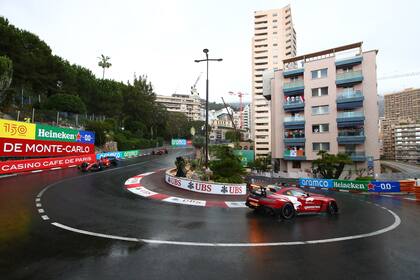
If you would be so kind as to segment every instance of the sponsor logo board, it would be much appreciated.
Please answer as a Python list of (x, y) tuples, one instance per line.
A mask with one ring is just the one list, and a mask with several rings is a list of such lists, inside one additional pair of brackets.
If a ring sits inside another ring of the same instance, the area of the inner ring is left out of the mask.
[(38, 140), (56, 141), (71, 142), (78, 142), (83, 143), (94, 144), (95, 138), (94, 133), (89, 131), (81, 131), (73, 129), (58, 127), (40, 124), (36, 124), (36, 130), (35, 139)]
[(329, 179), (325, 179), (309, 178), (300, 178), (299, 180), (299, 184), (300, 186), (311, 187), (328, 188), (332, 188), (333, 186), (333, 180)]
[(165, 175), (165, 181), (169, 184), (176, 187), (196, 192), (203, 193), (213, 194), (230, 195), (242, 195), (246, 194), (246, 184), (229, 184), (211, 183), (192, 180), (184, 178), (180, 178), (166, 174)]
[(185, 139), (171, 139), (171, 145), (174, 146), (186, 146), (187, 144), (187, 140)]
[(95, 154), (87, 154), (89, 155), (73, 156), (66, 157), (48, 158), (44, 158), (24, 160), (6, 161), (0, 162), (0, 174), (16, 173), (34, 170), (38, 170), (49, 169), (59, 167), (66, 167), (74, 165), (79, 165), (84, 162), (95, 162)]
[(372, 181), (368, 186), (368, 190), (371, 192), (400, 192), (400, 182), (382, 181)]
[(0, 138), (4, 138), (25, 139), (29, 139), (33, 140), (35, 139), (35, 135), (36, 125), (31, 123), (20, 122), (2, 119), (0, 119)]
[(370, 182), (371, 181), (360, 181), (340, 180), (333, 180), (333, 188), (334, 188), (342, 190), (353, 190), (364, 191), (368, 191), (368, 186)]
[(73, 143), (69, 142), (49, 141), (43, 141), (20, 139), (12, 139), (0, 138), (0, 155), (7, 157), (34, 156), (56, 156), (73, 155), (90, 154), (94, 153), (94, 144)]

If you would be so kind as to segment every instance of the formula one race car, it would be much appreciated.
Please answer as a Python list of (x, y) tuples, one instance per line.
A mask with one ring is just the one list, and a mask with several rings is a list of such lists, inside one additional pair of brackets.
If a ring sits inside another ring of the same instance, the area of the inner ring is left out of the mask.
[(323, 195), (310, 193), (306, 192), (299, 188), (295, 187), (282, 187), (275, 185), (261, 186), (248, 184), (249, 194), (246, 201), (246, 204), (250, 209), (261, 210), (272, 215), (278, 215), (284, 219), (292, 219), (297, 214), (326, 212), (332, 215), (338, 214), (338, 206), (335, 199)]
[(156, 151), (154, 149), (152, 152), (152, 155), (159, 155), (168, 154), (168, 150), (165, 148), (163, 148)]
[(104, 157), (100, 159), (93, 163), (91, 163), (85, 162), (80, 165), (79, 168), (82, 172), (86, 172), (90, 171), (93, 172), (97, 171), (101, 171), (111, 166), (115, 166), (117, 165), (117, 161), (116, 157), (110, 156), (106, 157)]

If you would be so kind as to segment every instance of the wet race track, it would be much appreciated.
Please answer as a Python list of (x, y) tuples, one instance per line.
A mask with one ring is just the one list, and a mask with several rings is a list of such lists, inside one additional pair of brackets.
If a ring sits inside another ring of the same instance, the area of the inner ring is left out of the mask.
[(80, 174), (75, 168), (0, 179), (0, 279), (283, 279), (420, 279), (420, 203), (395, 198), (331, 192), (327, 194), (337, 199), (340, 209), (340, 215), (333, 217), (326, 215), (300, 216), (291, 221), (284, 221), (256, 213), (246, 208), (211, 208), (171, 204), (142, 198), (127, 191), (123, 186), (127, 179), (138, 174), (172, 166), (176, 156), (184, 154), (182, 149), (163, 156), (148, 156), (122, 162), (119, 167), (98, 173)]

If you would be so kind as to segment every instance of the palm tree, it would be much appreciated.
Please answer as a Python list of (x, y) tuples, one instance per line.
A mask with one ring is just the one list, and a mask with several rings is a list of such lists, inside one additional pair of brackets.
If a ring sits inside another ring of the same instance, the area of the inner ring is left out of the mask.
[(104, 79), (105, 69), (106, 68), (108, 68), (112, 66), (113, 65), (109, 62), (110, 58), (109, 56), (104, 56), (102, 53), (101, 56), (97, 58), (101, 60), (98, 62), (98, 66), (99, 66), (103, 68), (103, 75), (102, 79)]

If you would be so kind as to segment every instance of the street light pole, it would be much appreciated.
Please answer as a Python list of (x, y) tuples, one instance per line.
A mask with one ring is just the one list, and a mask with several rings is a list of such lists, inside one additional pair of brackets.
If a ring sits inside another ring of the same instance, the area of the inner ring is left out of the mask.
[(202, 49), (206, 56), (206, 59), (199, 60), (195, 60), (196, 63), (206, 61), (206, 110), (206, 114), (205, 133), (205, 164), (206, 170), (208, 167), (208, 108), (209, 88), (209, 61), (217, 61), (219, 62), (223, 60), (221, 58), (217, 59), (209, 59), (208, 54), (209, 50), (207, 49)]

